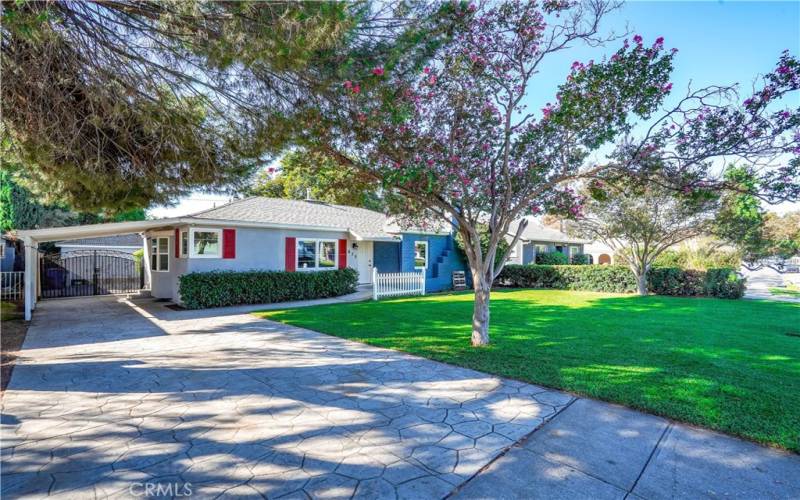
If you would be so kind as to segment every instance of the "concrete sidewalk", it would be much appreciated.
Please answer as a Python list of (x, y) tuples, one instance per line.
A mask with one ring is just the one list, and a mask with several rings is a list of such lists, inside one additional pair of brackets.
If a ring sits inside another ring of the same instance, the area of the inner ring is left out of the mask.
[(461, 498), (571, 498), (616, 499), (630, 497), (652, 499), (681, 498), (700, 498), (785, 499), (800, 498), (800, 456), (783, 452), (710, 431), (687, 426), (611, 404), (587, 399), (575, 401), (537, 431), (518, 443), (457, 491), (454, 496)]

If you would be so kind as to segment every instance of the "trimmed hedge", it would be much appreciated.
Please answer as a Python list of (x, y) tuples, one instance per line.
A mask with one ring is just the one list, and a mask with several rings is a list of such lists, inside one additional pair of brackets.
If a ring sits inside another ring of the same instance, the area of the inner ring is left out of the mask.
[(562, 253), (558, 252), (546, 252), (544, 253), (536, 253), (535, 260), (537, 265), (564, 265), (568, 264), (568, 256)]
[[(591, 265), (567, 265), (563, 266), (527, 265), (506, 265), (495, 283), (496, 285), (517, 288), (546, 288), (621, 293), (636, 292), (636, 281), (632, 272), (625, 266)], [(707, 296), (723, 298), (741, 298), (745, 289), (745, 280), (740, 278), (731, 268), (711, 269), (706, 272), (673, 268), (652, 268), (648, 274), (648, 288), (653, 293), (661, 295), (688, 296)]]
[(179, 280), (179, 292), (184, 306), (190, 309), (217, 307), (244, 304), (254, 304), (316, 299), (339, 296), (354, 292), (358, 281), (358, 272), (350, 268), (340, 270), (311, 272), (253, 271), (242, 272), (219, 271), (183, 274)]

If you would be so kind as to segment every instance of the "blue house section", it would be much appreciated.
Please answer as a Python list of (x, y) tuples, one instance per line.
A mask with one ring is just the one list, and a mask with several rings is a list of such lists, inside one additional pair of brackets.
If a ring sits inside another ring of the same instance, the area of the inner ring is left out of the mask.
[(399, 241), (397, 242), (373, 242), (373, 265), (382, 273), (393, 273), (400, 272), (401, 266), (401, 245)]
[(401, 272), (412, 272), (416, 271), (414, 264), (414, 242), (423, 241), (428, 242), (428, 265), (426, 271), (426, 291), (433, 292), (452, 289), (452, 271), (467, 271), (467, 266), (460, 254), (455, 247), (455, 242), (452, 235), (430, 235), (410, 233), (404, 233), (400, 244), (401, 262)]

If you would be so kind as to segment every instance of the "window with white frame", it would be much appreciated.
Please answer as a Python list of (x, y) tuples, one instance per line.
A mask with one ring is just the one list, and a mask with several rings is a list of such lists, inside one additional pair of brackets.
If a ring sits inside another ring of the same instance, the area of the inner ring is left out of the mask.
[(315, 239), (297, 239), (296, 269), (301, 270), (324, 270), (337, 268), (338, 263), (337, 240)]
[(414, 241), (414, 263), (415, 269), (423, 269), (427, 268), (428, 264), (428, 241)]
[(536, 244), (538, 245), (535, 245), (536, 254), (548, 253), (548, 246), (546, 245)]
[(580, 253), (580, 248), (577, 246), (571, 246), (570, 245), (569, 250), (570, 257), (577, 255)]
[(150, 270), (157, 272), (169, 272), (169, 237), (157, 237), (151, 239)]
[(181, 240), (180, 241), (180, 256), (184, 258), (188, 256), (189, 248), (189, 232), (186, 230), (182, 230), (180, 233)]
[(221, 247), (222, 233), (221, 229), (199, 228), (191, 228), (190, 233), (190, 257), (195, 258), (219, 258), (221, 255)]

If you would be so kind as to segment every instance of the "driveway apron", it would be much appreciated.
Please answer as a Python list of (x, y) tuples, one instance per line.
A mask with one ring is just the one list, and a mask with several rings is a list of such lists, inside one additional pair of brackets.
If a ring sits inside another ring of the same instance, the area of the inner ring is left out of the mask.
[(505, 450), (562, 410), (573, 398), (567, 394), (263, 320), (233, 309), (213, 311), (174, 311), (153, 300), (130, 302), (113, 297), (44, 301), (39, 304), (3, 403), (2, 438), (2, 493), (4, 497), (42, 496), (87, 497), (179, 496), (189, 492), (197, 498), (235, 495), (259, 497), (300, 496), (322, 497), (441, 498), (453, 492)]

